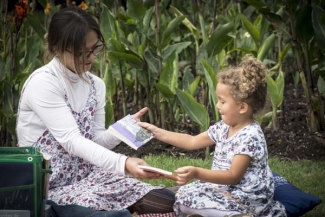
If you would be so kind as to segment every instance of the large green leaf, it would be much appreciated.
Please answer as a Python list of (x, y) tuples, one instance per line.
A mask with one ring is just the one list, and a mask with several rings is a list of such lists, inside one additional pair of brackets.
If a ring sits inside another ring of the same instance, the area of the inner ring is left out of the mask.
[(127, 15), (134, 19), (139, 20), (145, 15), (146, 11), (147, 11), (145, 6), (140, 2), (133, 0), (127, 0)]
[(35, 35), (33, 35), (28, 38), (25, 52), (25, 56), (21, 60), (21, 64), (24, 68), (25, 67), (32, 63), (34, 66), (34, 64), (36, 60), (39, 55), (40, 52), (41, 42), (37, 36)]
[[(197, 28), (193, 25), (191, 21), (185, 17), (185, 18), (182, 22), (191, 32), (195, 40), (196, 46), (196, 50), (198, 53), (199, 41), (200, 37), (200, 33)], [(180, 16), (184, 14), (182, 13), (176, 8), (172, 6), (170, 7), (172, 11), (173, 11), (176, 16)]]
[(314, 32), (312, 22), (311, 13), (312, 15), (312, 10), (310, 6), (308, 5), (304, 5), (304, 7), (300, 7), (295, 13), (295, 21), (296, 27), (295, 25), (296, 36), (300, 43), (305, 44), (309, 43), (308, 41), (314, 36)]
[(114, 105), (112, 103), (108, 102), (107, 102), (105, 106), (105, 128), (108, 128), (110, 124), (111, 125), (114, 121)]
[(176, 94), (184, 109), (189, 116), (191, 120), (195, 122), (200, 125), (202, 131), (207, 130), (210, 123), (210, 120), (209, 115), (206, 109), (203, 105), (199, 103), (189, 94), (177, 88), (176, 90)]
[(23, 85), (31, 73), (32, 71), (32, 67), (33, 65), (34, 64), (30, 63), (21, 71), (23, 72), (17, 73), (15, 75), (14, 82), (16, 85), (18, 91), (20, 94)]
[(211, 36), (205, 48), (209, 56), (209, 57), (214, 56), (222, 51), (224, 48), (232, 38), (229, 35), (228, 37), (228, 33), (232, 31), (234, 26), (233, 25), (232, 23), (226, 23), (228, 24), (220, 25), (219, 25)]
[(317, 42), (318, 47), (325, 53), (325, 11), (320, 7), (316, 5), (313, 5), (312, 8), (313, 9), (312, 16), (312, 20), (315, 34), (315, 38)]
[(131, 66), (135, 68), (140, 69), (142, 68), (143, 64), (141, 59), (135, 55), (127, 53), (121, 52), (110, 51), (109, 50), (108, 55), (111, 61), (117, 62), (121, 60), (123, 60)]
[(108, 42), (111, 37), (114, 32), (114, 35), (117, 30), (116, 26), (115, 25), (115, 21), (114, 17), (107, 7), (105, 6), (103, 6), (101, 7), (102, 11), (100, 15), (99, 24), (100, 24), (100, 28), (104, 37), (105, 41)]
[[(184, 70), (182, 78), (182, 86), (184, 91), (186, 92), (190, 92), (190, 88), (191, 84), (194, 80), (194, 76), (191, 72), (190, 70)], [(191, 95), (193, 95), (192, 93)]]
[(17, 114), (15, 114), (13, 115), (6, 120), (8, 121), (7, 124), (6, 130), (13, 136), (17, 135), (16, 134), (16, 126)]
[(169, 88), (173, 93), (175, 93), (175, 89), (178, 85), (178, 55), (174, 52), (168, 59), (164, 67), (160, 77), (159, 79), (159, 83), (162, 84), (163, 84)]
[(176, 17), (171, 21), (169, 23), (167, 26), (167, 27), (163, 32), (162, 37), (162, 41), (161, 39), (162, 45), (166, 40), (172, 33), (176, 31), (176, 30), (185, 18), (185, 16), (179, 16), (177, 17)]
[(167, 60), (171, 54), (175, 51), (178, 53), (179, 53), (190, 45), (193, 42), (187, 41), (183, 42), (176, 43), (168, 46), (167, 47), (163, 53), (163, 60)]
[(271, 99), (272, 105), (276, 107), (277, 103), (275, 102), (279, 101), (278, 96), (278, 91), (277, 86), (275, 82), (272, 78), (271, 76), (267, 75), (266, 77), (267, 87), (267, 91)]
[(242, 14), (239, 15), (239, 16), (242, 22), (243, 26), (250, 35), (251, 35), (255, 42), (257, 47), (259, 47), (261, 41), (260, 37), (260, 33), (257, 27), (253, 24)]
[(157, 83), (155, 84), (160, 93), (167, 99), (173, 99), (171, 98), (175, 97), (175, 93), (172, 92), (169, 88), (169, 87), (164, 84)]
[(198, 86), (201, 79), (200, 75), (199, 77), (198, 75), (190, 85), (189, 88), (189, 92), (193, 97), (196, 91)]
[(11, 85), (6, 82), (4, 82), (4, 89), (3, 87), (4, 92), (4, 96), (2, 104), (0, 106), (0, 110), (3, 114), (3, 115), (7, 117), (11, 117), (13, 114), (14, 113), (12, 105), (12, 94), (13, 94), (11, 90)]
[(126, 48), (125, 48), (124, 44), (122, 44), (119, 40), (112, 38), (109, 39), (110, 45), (109, 43), (108, 49), (109, 51), (122, 52), (127, 52)]
[[(283, 100), (283, 89), (284, 85), (281, 84), (282, 80), (281, 82), (281, 77), (278, 81), (280, 82), (280, 84), (277, 84), (277, 82), (273, 80), (271, 76), (269, 75), (266, 76), (267, 87), (267, 91), (271, 99), (272, 106), (274, 107), (278, 107), (282, 104)], [(281, 72), (279, 75), (280, 76)]]
[(280, 106), (281, 105), (283, 100), (284, 88), (285, 84), (283, 71), (279, 71), (279, 73), (275, 81), (278, 89), (278, 93), (281, 99), (278, 106)]
[(148, 66), (150, 70), (151, 71), (156, 74), (159, 74), (159, 62), (158, 58), (154, 56), (152, 52), (150, 50), (146, 50), (144, 54), (144, 58), (147, 63)]
[(279, 56), (279, 60), (282, 62), (283, 62), (285, 58), (286, 58), (288, 53), (291, 48), (291, 44), (286, 44), (285, 48), (280, 52)]
[(269, 32), (269, 29), (270, 25), (267, 19), (263, 16), (261, 15), (263, 14), (260, 14), (258, 15), (259, 21), (257, 25), (259, 30), (260, 35), (260, 39), (261, 41), (263, 40), (265, 35)]
[(112, 103), (113, 99), (112, 99), (116, 92), (116, 85), (113, 74), (109, 66), (109, 64), (106, 64), (105, 70), (103, 78), (103, 80), (106, 86), (106, 102)]
[[(278, 30), (285, 33), (289, 36), (290, 36), (287, 29), (289, 29), (288, 28), (282, 19), (282, 17), (277, 14), (270, 11), (270, 7), (269, 9), (262, 1), (254, 0), (243, 0), (243, 1), (256, 8), (259, 12), (263, 14), (268, 21)], [(288, 4), (289, 6), (295, 4)], [(298, 1), (293, 0), (296, 2)]]
[(269, 52), (273, 47), (274, 41), (276, 37), (276, 35), (275, 34), (271, 34), (265, 41), (260, 48), (258, 54), (257, 58), (262, 61), (264, 60)]
[(1, 68), (0, 73), (0, 82), (4, 80), (6, 76), (6, 72), (7, 73), (5, 69), (5, 66), (6, 64), (1, 55), (0, 56), (0, 70)]
[(204, 19), (202, 15), (200, 13), (199, 16), (199, 20), (201, 32), (202, 36), (201, 35), (203, 42), (204, 47), (207, 43), (208, 41), (208, 39), (206, 33), (206, 29), (205, 29), (206, 27)]
[(319, 76), (317, 85), (319, 92), (321, 95), (321, 96), (325, 97), (325, 83), (324, 79), (320, 76)]
[(150, 28), (150, 24), (152, 17), (154, 13), (155, 12), (154, 7), (152, 7), (148, 9), (145, 14), (143, 20), (143, 28), (141, 30), (143, 34), (147, 36)]
[(253, 6), (259, 10), (267, 10), (267, 6), (262, 2), (258, 0), (245, 0), (243, 1)]
[(32, 26), (33, 30), (37, 33), (40, 38), (43, 39), (46, 32), (46, 30), (42, 24), (42, 22), (38, 19), (40, 18), (32, 13), (28, 13), (27, 18), (28, 19), (26, 19), (29, 25)]
[(209, 91), (211, 96), (213, 100), (213, 105), (216, 105), (217, 101), (217, 97), (215, 93), (216, 90), (217, 80), (216, 72), (214, 70), (209, 64), (206, 60), (203, 59), (202, 62), (204, 70), (205, 76), (207, 82), (209, 87)]
[(223, 68), (225, 67), (227, 58), (229, 54), (225, 52), (227, 51), (223, 50), (216, 56), (216, 60), (218, 64), (218, 68), (214, 70), (218, 71)]

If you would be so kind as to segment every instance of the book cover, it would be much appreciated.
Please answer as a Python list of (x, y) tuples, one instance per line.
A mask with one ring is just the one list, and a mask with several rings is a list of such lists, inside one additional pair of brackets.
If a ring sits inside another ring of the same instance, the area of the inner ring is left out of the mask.
[(132, 148), (136, 150), (140, 147), (147, 143), (149, 141), (154, 137), (154, 134), (150, 131), (146, 129), (139, 126), (137, 122), (131, 115), (128, 115), (109, 126), (108, 130), (115, 136), (128, 145)]
[(175, 181), (177, 181), (177, 179), (176, 174), (173, 173), (169, 171), (154, 167), (150, 166), (142, 165), (138, 165), (138, 167), (146, 171), (158, 173), (164, 175), (164, 177), (171, 179)]

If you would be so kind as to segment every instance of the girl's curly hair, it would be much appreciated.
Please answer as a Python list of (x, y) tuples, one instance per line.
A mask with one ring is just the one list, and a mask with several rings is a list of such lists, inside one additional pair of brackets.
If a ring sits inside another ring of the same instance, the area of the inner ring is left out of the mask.
[(238, 66), (229, 68), (225, 70), (218, 73), (218, 80), (222, 83), (230, 86), (232, 95), (236, 102), (246, 102), (252, 109), (254, 114), (261, 110), (264, 106), (266, 101), (267, 87), (265, 77), (267, 73), (267, 69), (265, 65), (260, 61), (254, 57), (250, 55), (243, 56), (242, 62)]

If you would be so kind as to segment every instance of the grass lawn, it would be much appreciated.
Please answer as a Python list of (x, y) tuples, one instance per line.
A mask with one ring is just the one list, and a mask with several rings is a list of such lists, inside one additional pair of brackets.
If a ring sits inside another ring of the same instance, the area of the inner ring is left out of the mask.
[[(321, 198), (323, 201), (320, 205), (316, 206), (313, 210), (307, 213), (304, 217), (325, 217), (325, 161), (317, 162), (304, 160), (298, 161), (283, 161), (273, 158), (271, 158), (269, 162), (270, 168), (275, 172), (284, 177), (294, 185), (299, 188), (305, 192), (313, 194)], [(212, 163), (212, 157), (208, 160), (197, 159), (193, 159), (188, 157), (179, 157), (175, 158), (164, 155), (159, 155), (157, 156), (148, 156), (144, 157), (145, 161), (152, 166), (153, 166), (167, 170), (172, 171), (180, 167), (189, 165), (206, 168), (210, 168)], [(161, 179), (157, 180), (142, 180), (154, 185), (158, 185), (162, 184), (168, 187), (174, 186), (175, 182), (171, 180), (167, 179)]]

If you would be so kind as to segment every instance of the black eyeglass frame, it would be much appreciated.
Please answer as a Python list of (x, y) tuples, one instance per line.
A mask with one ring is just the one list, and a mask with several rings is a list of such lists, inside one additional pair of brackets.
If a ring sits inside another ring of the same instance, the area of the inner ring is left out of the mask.
[[(100, 44), (95, 46), (94, 46), (92, 50), (90, 51), (85, 52), (84, 57), (85, 55), (88, 59), (92, 53), (94, 56), (100, 55), (99, 54), (104, 50), (105, 46), (104, 44)], [(100, 49), (96, 52), (95, 52), (97, 48), (98, 49)]]
[[(88, 59), (92, 53), (95, 56), (99, 55), (104, 49), (105, 48), (105, 44), (104, 43), (98, 44), (99, 43), (101, 42), (100, 39), (98, 43), (97, 41), (97, 43), (92, 49), (93, 50), (88, 51), (83, 54), (82, 53), (74, 56), (80, 57), (82, 56), (87, 58)], [(67, 52), (72, 53), (73, 53), (73, 52), (67, 49), (66, 50)], [(96, 51), (95, 53), (96, 49), (100, 49), (97, 52)]]

